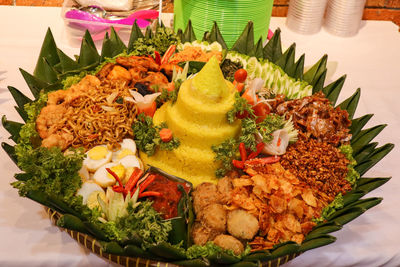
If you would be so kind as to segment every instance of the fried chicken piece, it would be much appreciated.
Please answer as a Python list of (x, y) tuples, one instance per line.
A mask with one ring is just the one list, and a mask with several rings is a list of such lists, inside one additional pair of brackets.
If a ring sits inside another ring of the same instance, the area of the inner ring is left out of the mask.
[(150, 71), (146, 74), (148, 74), (146, 77), (140, 80), (137, 81), (140, 83), (142, 83), (146, 85), (150, 90), (154, 92), (154, 89), (151, 88), (154, 86), (158, 86), (160, 90), (159, 90), (160, 92), (162, 88), (166, 88), (168, 85), (168, 80), (166, 76), (163, 73), (159, 72), (154, 72)]
[(108, 75), (111, 71), (115, 65), (116, 64), (110, 63), (108, 63), (104, 65), (101, 69), (96, 75), (96, 77), (100, 79), (101, 80), (102, 80), (106, 79)]
[(107, 76), (107, 79), (114, 81), (118, 81), (125, 82), (127, 85), (132, 79), (132, 77), (129, 71), (123, 67), (117, 65), (116, 64)]
[(231, 250), (237, 255), (241, 254), (244, 250), (244, 246), (243, 245), (239, 240), (234, 237), (230, 235), (220, 234), (222, 235), (218, 235), (213, 241), (216, 245), (226, 250)]
[(144, 56), (132, 56), (128, 57), (118, 57), (116, 60), (117, 63), (125, 67), (130, 68), (138, 66), (141, 66), (151, 71), (159, 71), (160, 66), (157, 64), (153, 58)]

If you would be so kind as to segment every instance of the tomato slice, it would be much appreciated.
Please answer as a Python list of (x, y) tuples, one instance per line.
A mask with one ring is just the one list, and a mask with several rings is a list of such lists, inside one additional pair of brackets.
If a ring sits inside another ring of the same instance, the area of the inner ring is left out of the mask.
[(254, 110), (254, 114), (257, 116), (256, 123), (259, 123), (263, 121), (270, 112), (270, 110), (269, 106), (265, 103), (262, 103), (262, 102), (253, 106), (252, 109)]

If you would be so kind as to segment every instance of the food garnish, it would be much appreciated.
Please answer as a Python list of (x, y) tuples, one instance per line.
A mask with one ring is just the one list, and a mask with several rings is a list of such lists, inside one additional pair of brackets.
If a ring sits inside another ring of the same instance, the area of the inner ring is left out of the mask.
[[(259, 43), (254, 47), (250, 23), (231, 51), (227, 51), (217, 26), (204, 36), (205, 41), (196, 41), (191, 27), (177, 35), (160, 25), (154, 34), (149, 28), (144, 36), (135, 26), (128, 48), (121, 42), (113, 30), (106, 38), (104, 51), (99, 55), (86, 35), (82, 53), (74, 62), (60, 52), (51, 56), (61, 62), (54, 64), (41, 58), (34, 76), (23, 72), (36, 99), (34, 103), (10, 87), (18, 105), (17, 110), (26, 121), (26, 125), (12, 124), (3, 117), (4, 128), (20, 127), (11, 131), (16, 147), (3, 146), (24, 172), (16, 175), (20, 181), (13, 183), (21, 195), (31, 198), (63, 214), (57, 225), (93, 236), (104, 244), (103, 251), (108, 253), (161, 259), (179, 264), (234, 264), (242, 261), (256, 263), (273, 258), (277, 250), (299, 252), (314, 246), (333, 242), (333, 237), (317, 235), (319, 227), (326, 227), (333, 231), (340, 229), (341, 225), (365, 211), (364, 201), (357, 201), (361, 192), (368, 192), (382, 182), (359, 177), (392, 149), (390, 145), (378, 150), (368, 145), (371, 156), (361, 150), (372, 140), (359, 137), (365, 121), (352, 119), (359, 92), (335, 108), (339, 83), (323, 88), (326, 58), (322, 59), (303, 76), (301, 60), (295, 63), (289, 55), (294, 55), (292, 46), (288, 53), (282, 54), (278, 32), (264, 49)], [(192, 182), (194, 186), (192, 194), (187, 182), (171, 175), (172, 174)], [(309, 232), (314, 238), (307, 239)]]

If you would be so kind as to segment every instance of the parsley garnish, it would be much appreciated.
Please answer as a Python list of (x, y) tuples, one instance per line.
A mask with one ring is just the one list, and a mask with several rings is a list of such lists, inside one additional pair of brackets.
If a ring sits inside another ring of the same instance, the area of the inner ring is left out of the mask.
[(229, 123), (233, 123), (235, 121), (237, 114), (242, 115), (244, 115), (246, 112), (248, 115), (248, 117), (255, 118), (254, 112), (251, 105), (248, 103), (246, 99), (242, 98), (238, 92), (236, 93), (235, 94), (235, 102), (232, 110), (228, 111), (227, 115), (227, 119)]
[(232, 161), (234, 159), (237, 157), (238, 146), (238, 142), (235, 139), (231, 138), (226, 140), (222, 143), (218, 145), (214, 145), (211, 147), (214, 153), (216, 154), (214, 159), (217, 161), (217, 160), (221, 161), (222, 165), (222, 168), (217, 169), (215, 173), (216, 177), (221, 177), (225, 176), (225, 174), (233, 168)]
[(181, 144), (178, 138), (174, 137), (171, 141), (166, 143), (160, 140), (159, 131), (163, 128), (167, 128), (167, 124), (163, 123), (158, 126), (154, 126), (153, 121), (151, 117), (147, 116), (143, 113), (138, 115), (138, 119), (132, 126), (134, 133), (134, 139), (138, 148), (149, 156), (153, 156), (158, 146), (162, 150), (171, 150), (176, 148)]
[(283, 128), (285, 124), (285, 122), (284, 118), (276, 114), (270, 114), (260, 123), (256, 126), (259, 128), (259, 133), (262, 135), (264, 143), (268, 143), (272, 141), (273, 139), (272, 133), (275, 131)]

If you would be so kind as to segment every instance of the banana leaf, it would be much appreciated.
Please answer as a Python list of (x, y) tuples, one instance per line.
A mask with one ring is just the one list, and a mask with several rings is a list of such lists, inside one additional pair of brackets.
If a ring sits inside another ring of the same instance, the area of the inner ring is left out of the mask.
[(85, 234), (89, 234), (89, 233), (86, 228), (86, 227), (80, 218), (70, 214), (63, 214), (57, 221), (57, 226), (71, 230), (80, 232)]
[(278, 247), (274, 249), (271, 253), (271, 259), (279, 258), (280, 257), (286, 255), (292, 254), (298, 252), (298, 251), (300, 247), (297, 243), (288, 243), (286, 244)]
[(113, 241), (109, 242), (100, 242), (101, 247), (104, 253), (105, 252), (110, 254), (121, 255), (125, 255), (125, 251), (124, 250), (117, 242)]
[(148, 258), (149, 259), (158, 260), (162, 261), (163, 259), (152, 254), (135, 245), (131, 244), (124, 246), (124, 251), (125, 255), (132, 257)]
[(47, 65), (51, 67), (55, 65), (60, 62), (57, 51), (57, 47), (55, 42), (51, 31), (49, 27), (44, 38), (44, 39), (36, 65), (34, 72), (34, 76), (42, 80), (47, 81), (46, 77), (46, 73)]
[(337, 100), (345, 81), (346, 77), (346, 75), (344, 75), (338, 79), (330, 84), (323, 88), (322, 91), (325, 95), (331, 102), (332, 105), (335, 105)]
[(301, 55), (297, 62), (295, 64), (294, 73), (293, 78), (300, 80), (303, 80), (304, 67), (305, 59), (305, 54), (304, 54), (302, 55)]
[(289, 75), (291, 77), (293, 77), (295, 73), (296, 69), (295, 60), (295, 51), (296, 45), (294, 42), (285, 52), (276, 62), (275, 64), (281, 67), (283, 71)]
[(373, 142), (364, 146), (357, 154), (353, 154), (353, 156), (357, 163), (359, 164), (368, 159), (369, 155), (374, 151), (378, 144), (377, 142)]
[(61, 61), (57, 64), (60, 64), (60, 71), (63, 75), (71, 73), (79, 72), (80, 66), (77, 62), (66, 55), (62, 50), (58, 49), (57, 50), (60, 60)]
[(261, 263), (260, 262), (254, 263), (256, 262), (242, 261), (231, 265), (229, 266), (233, 267), (257, 267), (261, 266)]
[(280, 35), (281, 31), (278, 27), (274, 33), (272, 37), (264, 47), (263, 50), (263, 57), (271, 62), (276, 63), (276, 62), (282, 55), (282, 48)]
[(366, 145), (372, 141), (387, 125), (388, 124), (381, 124), (383, 125), (378, 125), (361, 131), (358, 135), (353, 137), (351, 143), (351, 145), (353, 149), (353, 153), (356, 154)]
[(342, 225), (340, 225), (334, 222), (330, 222), (330, 223), (317, 228), (308, 233), (303, 242), (303, 245), (306, 241), (323, 236), (326, 234), (337, 231), (341, 229), (342, 229)]
[(353, 136), (357, 136), (362, 129), (368, 122), (373, 116), (373, 114), (367, 114), (352, 120), (352, 122), (350, 128), (350, 132)]
[(208, 257), (208, 258), (213, 264), (218, 265), (225, 265), (229, 264), (230, 265), (236, 263), (240, 261), (240, 258), (236, 257), (233, 256), (223, 252), (216, 252)]
[(17, 105), (20, 109), (24, 109), (25, 104), (31, 103), (32, 101), (31, 99), (26, 96), (20, 91), (14, 87), (10, 86), (8, 86), (8, 89), (11, 94), (13, 97)]
[(247, 55), (251, 53), (254, 49), (254, 29), (253, 22), (249, 21), (242, 33), (238, 38), (232, 47), (231, 50)]
[(149, 26), (147, 26), (145, 32), (144, 38), (147, 39), (152, 39), (154, 36), (153, 32)]
[(327, 71), (327, 69), (325, 69), (319, 76), (312, 85), (313, 87), (312, 92), (314, 93), (319, 92), (323, 90), (326, 77)]
[(338, 105), (342, 110), (347, 110), (347, 111), (349, 115), (349, 119), (352, 119), (353, 117), (359, 101), (360, 95), (360, 88), (358, 88), (354, 94), (350, 97), (342, 102), (342, 103)]
[(14, 175), (14, 178), (19, 181), (26, 181), (32, 178), (32, 175), (28, 173), (18, 173)]
[(257, 262), (258, 261), (266, 261), (270, 259), (271, 259), (271, 254), (268, 250), (264, 250), (262, 251), (258, 251), (251, 253), (243, 258), (243, 261)]
[(141, 30), (135, 20), (135, 22), (132, 26), (130, 37), (127, 50), (128, 53), (132, 52), (134, 48), (133, 45), (136, 40), (140, 38), (144, 38), (144, 36)]
[(30, 90), (35, 98), (36, 100), (39, 97), (41, 89), (45, 88), (45, 87), (49, 86), (49, 83), (46, 82), (41, 80), (30, 74), (21, 68), (19, 69), (22, 75)]
[(182, 260), (186, 259), (186, 254), (179, 249), (166, 242), (162, 242), (158, 244), (149, 248), (149, 252), (157, 256), (170, 260)]
[(346, 193), (343, 197), (343, 204), (345, 207), (352, 204), (353, 203), (358, 200), (366, 194), (365, 192), (357, 189), (357, 190)]
[(348, 206), (351, 207), (356, 207), (367, 210), (377, 205), (382, 202), (383, 198), (373, 197), (374, 198), (361, 199), (355, 202)]
[(18, 140), (20, 135), (19, 133), (23, 124), (21, 123), (16, 122), (12, 121), (8, 121), (5, 115), (3, 115), (2, 120), (2, 124), (5, 129), (9, 132), (11, 136), (9, 138), (13, 140), (16, 144)]
[(183, 43), (188, 42), (192, 42), (196, 40), (198, 40), (197, 39), (194, 32), (192, 25), (191, 20), (189, 20), (186, 28), (181, 38), (182, 42)]
[(196, 267), (204, 267), (211, 266), (211, 265), (208, 259), (202, 258), (198, 258), (200, 259), (196, 259), (186, 260), (177, 261), (171, 262), (174, 264), (179, 266)]
[(126, 51), (127, 47), (125, 45), (116, 33), (114, 28), (112, 26), (111, 29), (110, 37), (108, 39), (108, 34), (106, 34), (106, 38), (104, 38), (101, 54), (101, 61), (103, 61), (107, 58), (111, 58), (116, 56), (116, 55), (120, 54), (125, 51)]
[(311, 85), (314, 85), (319, 78), (326, 69), (327, 59), (328, 56), (326, 54), (316, 63), (304, 74), (303, 79)]
[(85, 36), (82, 40), (81, 46), (80, 53), (78, 60), (79, 65), (85, 68), (92, 66), (97, 65), (100, 63), (100, 56), (95, 46), (91, 46), (93, 41), (90, 37), (90, 39)]
[(17, 157), (15, 153), (15, 149), (14, 146), (12, 146), (4, 142), (2, 142), (1, 145), (3, 149), (8, 155), (13, 162), (17, 165), (18, 163)]
[(351, 208), (345, 208), (337, 211), (328, 218), (328, 221), (332, 221), (338, 224), (343, 225), (351, 221), (359, 216), (366, 211), (364, 209), (357, 207), (353, 207)]
[(28, 120), (28, 115), (25, 110), (24, 108), (21, 108), (17, 106), (14, 106), (15, 109), (20, 116), (23, 120), (25, 122), (29, 121)]
[(221, 45), (223, 49), (227, 50), (228, 48), (220, 31), (216, 22), (214, 20), (213, 26), (210, 33), (209, 33), (206, 41), (210, 42), (211, 43), (216, 41)]
[(260, 37), (257, 43), (254, 47), (253, 51), (251, 51), (250, 56), (254, 56), (259, 59), (263, 58), (263, 47), (262, 38)]
[(38, 69), (37, 68), (37, 72), (34, 74), (36, 78), (40, 79), (50, 84), (55, 83), (58, 79), (58, 72), (53, 68), (55, 67), (51, 66), (47, 59), (47, 58), (44, 57), (39, 59), (39, 62), (41, 62)]
[(319, 247), (330, 244), (336, 241), (336, 237), (335, 237), (328, 235), (322, 235), (317, 238), (309, 240), (306, 241), (302, 243), (299, 249), (299, 252), (302, 252)]
[(374, 150), (372, 153), (368, 155), (368, 159), (367, 162), (363, 162), (361, 163), (355, 167), (356, 171), (360, 173), (360, 175), (363, 175), (391, 151), (393, 150), (394, 146), (394, 144), (388, 143), (390, 144), (385, 144), (385, 145)]
[(387, 182), (391, 179), (391, 177), (387, 177), (385, 178), (361, 178), (357, 181), (357, 185), (356, 186), (357, 190), (361, 190), (367, 193), (370, 192), (386, 183)]

